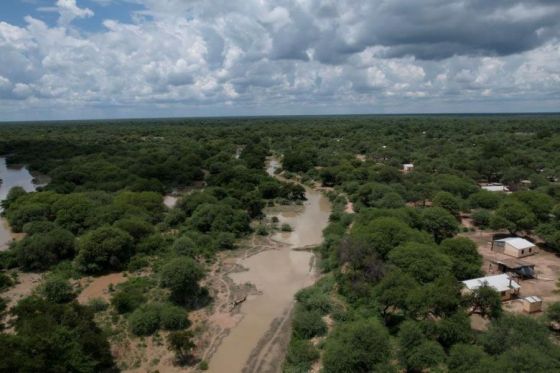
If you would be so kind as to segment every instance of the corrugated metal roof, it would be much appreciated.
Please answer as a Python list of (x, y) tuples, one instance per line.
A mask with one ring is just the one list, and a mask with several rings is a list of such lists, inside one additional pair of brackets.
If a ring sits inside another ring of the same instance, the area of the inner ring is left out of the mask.
[(519, 289), (521, 286), (514, 281), (506, 274), (499, 274), (501, 275), (496, 275), (484, 277), (468, 280), (462, 281), (467, 288), (471, 290), (475, 290), (482, 286), (486, 284), (494, 289), (499, 292), (505, 291), (513, 289)]
[(525, 249), (527, 249), (536, 246), (531, 242), (522, 238), (516, 237), (510, 237), (508, 238), (507, 238), (496, 240), (496, 242), (505, 242), (507, 243), (516, 249), (520, 250)]
[(542, 298), (541, 298), (537, 296), (528, 296), (523, 299), (530, 303), (535, 303), (542, 302)]

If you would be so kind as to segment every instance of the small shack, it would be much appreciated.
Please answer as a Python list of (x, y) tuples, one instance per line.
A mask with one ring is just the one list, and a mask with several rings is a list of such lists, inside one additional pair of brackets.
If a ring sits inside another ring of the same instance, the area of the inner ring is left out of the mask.
[(512, 258), (505, 258), (503, 259), (492, 259), (490, 262), (490, 271), (497, 271), (501, 273), (512, 273), (524, 279), (527, 278), (535, 278), (535, 265), (524, 261)]
[(482, 184), (480, 185), (481, 189), (492, 192), (500, 192), (509, 193), (510, 191), (508, 187), (502, 184), (498, 183), (490, 183), (488, 184)]
[(524, 312), (530, 313), (539, 312), (542, 310), (542, 302), (543, 304), (542, 298), (541, 298), (537, 296), (528, 296), (523, 299), (523, 308)]
[(524, 257), (535, 254), (538, 252), (536, 245), (529, 241), (525, 239), (517, 237), (509, 237), (505, 238), (499, 239), (493, 241), (491, 249), (493, 251), (499, 252), (517, 258)]
[(414, 164), (410, 163), (406, 163), (402, 165), (402, 169), (404, 173), (408, 173), (412, 171), (414, 168)]
[(491, 287), (495, 290), (500, 293), (502, 301), (506, 301), (519, 294), (520, 289), (520, 285), (512, 279), (509, 275), (505, 274), (501, 274), (497, 275), (489, 276), (462, 281), (467, 291), (473, 291), (484, 285)]

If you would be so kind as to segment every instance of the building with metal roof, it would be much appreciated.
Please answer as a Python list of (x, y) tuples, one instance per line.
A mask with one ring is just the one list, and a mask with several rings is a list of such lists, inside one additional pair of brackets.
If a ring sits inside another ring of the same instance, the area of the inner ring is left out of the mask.
[(520, 285), (516, 282), (507, 274), (501, 274), (497, 275), (489, 276), (478, 278), (462, 281), (465, 287), (469, 291), (473, 291), (483, 286), (488, 286), (500, 293), (502, 300), (508, 300), (513, 296), (518, 294), (520, 289)]
[(506, 254), (507, 255), (518, 258), (536, 254), (538, 250), (535, 244), (525, 239), (518, 237), (508, 237), (506, 238), (498, 239), (493, 241), (491, 249), (494, 251)]

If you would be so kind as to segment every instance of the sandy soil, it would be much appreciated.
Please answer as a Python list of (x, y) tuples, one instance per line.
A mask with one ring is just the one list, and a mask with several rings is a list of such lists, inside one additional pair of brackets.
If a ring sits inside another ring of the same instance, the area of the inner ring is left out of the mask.
[(10, 226), (8, 222), (5, 218), (0, 217), (0, 252), (8, 250), (9, 246), (12, 241), (18, 241), (25, 237), (25, 233), (16, 233), (12, 231)]
[[(20, 300), (26, 297), (31, 295), (36, 288), (40, 285), (42, 278), (42, 274), (32, 273), (28, 273), (18, 272), (17, 283), (13, 286), (0, 294), (0, 297), (8, 301), (7, 309), (14, 307)], [(10, 323), (11, 319), (8, 314), (4, 320), (0, 320), (5, 322), (6, 324)], [(9, 328), (6, 332), (12, 332), (13, 330)]]
[(8, 308), (15, 306), (19, 300), (32, 294), (35, 289), (41, 282), (42, 278), (42, 274), (34, 273), (28, 273), (18, 272), (17, 283), (12, 287), (0, 294), (4, 299), (8, 300)]

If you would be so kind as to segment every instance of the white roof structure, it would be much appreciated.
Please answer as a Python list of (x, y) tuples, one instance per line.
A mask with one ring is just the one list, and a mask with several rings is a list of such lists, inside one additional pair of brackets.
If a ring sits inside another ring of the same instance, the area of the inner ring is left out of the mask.
[(501, 184), (489, 184), (485, 185), (481, 185), (481, 189), (493, 192), (508, 192), (509, 190), (507, 187)]
[(519, 289), (520, 285), (514, 281), (506, 274), (501, 274), (497, 275), (489, 276), (463, 281), (463, 284), (470, 290), (475, 290), (482, 286), (486, 284), (494, 289), (499, 292), (507, 291), (513, 289)]
[(537, 296), (528, 296), (524, 298), (524, 300), (530, 303), (535, 303), (542, 302), (542, 298), (541, 298)]
[(529, 241), (522, 238), (516, 237), (508, 237), (510, 238), (499, 239), (495, 241), (498, 242), (503, 242), (508, 244), (512, 247), (518, 250), (522, 250), (534, 247), (536, 245)]
[(410, 163), (407, 163), (402, 165), (403, 169), (410, 169), (414, 168), (414, 164)]

